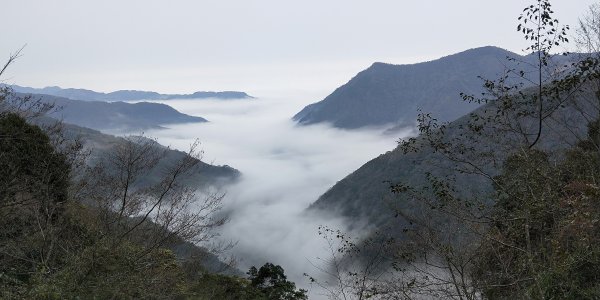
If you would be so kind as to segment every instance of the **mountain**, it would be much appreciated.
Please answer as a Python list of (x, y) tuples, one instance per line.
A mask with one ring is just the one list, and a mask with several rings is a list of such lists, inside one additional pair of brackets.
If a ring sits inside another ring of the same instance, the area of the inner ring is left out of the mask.
[(51, 87), (39, 88), (24, 87), (16, 85), (11, 85), (12, 89), (16, 92), (22, 93), (39, 94), (43, 94), (67, 98), (75, 100), (96, 101), (128, 101), (151, 100), (189, 99), (204, 99), (208, 98), (227, 99), (249, 99), (254, 98), (243, 92), (233, 91), (211, 92), (201, 91), (190, 94), (161, 94), (156, 92), (131, 90), (121, 90), (108, 93), (103, 93), (85, 89), (68, 88), (64, 89), (56, 86)]
[[(484, 91), (482, 87), (483, 81), (479, 77), (490, 79), (500, 78), (507, 68), (515, 67), (516, 60), (521, 61), (520, 68), (527, 68), (527, 62), (533, 60), (533, 56), (523, 56), (498, 48), (489, 46), (469, 50), (428, 62), (406, 65), (395, 65), (380, 63), (375, 63), (367, 69), (359, 73), (347, 83), (337, 89), (322, 101), (308, 105), (294, 116), (294, 120), (303, 125), (325, 122), (331, 123), (334, 127), (350, 129), (368, 126), (414, 126), (420, 109), (442, 121), (451, 121), (475, 109), (479, 105), (462, 101), (460, 93), (479, 95)], [(507, 58), (515, 59), (510, 62)]]
[[(85, 149), (90, 151), (88, 159), (91, 161), (102, 159), (111, 153), (115, 147), (126, 142), (125, 138), (102, 133), (103, 132), (71, 124), (63, 123), (61, 124), (62, 133), (67, 140), (77, 140), (81, 142)], [(185, 179), (186, 183), (193, 187), (220, 186), (234, 182), (239, 178), (240, 174), (238, 170), (226, 165), (214, 165), (205, 163), (200, 161), (190, 173), (191, 175)], [(160, 164), (166, 165), (181, 160), (186, 154), (178, 150), (168, 149)], [(147, 174), (145, 181), (152, 183), (158, 180), (164, 175), (159, 174), (163, 167), (159, 166), (155, 172)], [(43, 127), (56, 123), (55, 119), (44, 117), (35, 122)], [(161, 149), (165, 149), (165, 146), (153, 141), (154, 146)], [(135, 139), (134, 140), (142, 141), (145, 139)]]
[[(344, 217), (354, 226), (361, 226), (366, 223), (373, 226), (381, 226), (394, 219), (395, 208), (414, 213), (419, 211), (420, 202), (405, 196), (391, 194), (390, 185), (400, 183), (416, 187), (424, 187), (428, 185), (426, 177), (430, 175), (455, 180), (456, 186), (461, 187), (462, 197), (477, 195), (481, 198), (492, 190), (490, 181), (478, 175), (456, 172), (456, 167), (461, 160), (452, 160), (438, 152), (434, 151), (422, 135), (416, 138), (416, 144), (422, 146), (414, 152), (405, 152), (400, 147), (374, 158), (346, 177), (339, 181), (321, 196), (309, 207), (309, 211), (331, 213)], [(457, 155), (465, 155), (465, 161), (487, 161), (478, 172), (482, 170), (491, 175), (498, 174), (498, 164), (514, 149), (516, 134), (510, 131), (497, 132), (484, 127), (481, 136), (473, 134), (469, 127), (470, 122), (476, 116), (484, 117), (497, 113), (500, 102), (492, 101), (448, 124), (444, 131), (444, 138), (441, 142), (452, 141), (468, 141), (463, 148), (457, 147)], [(539, 148), (547, 151), (555, 158), (564, 154), (565, 149), (586, 137), (588, 121), (598, 118), (600, 110), (594, 90), (588, 86), (571, 95), (568, 101), (550, 105), (546, 108), (557, 108), (556, 112), (544, 121)], [(520, 128), (534, 132), (537, 125), (536, 119), (525, 119)], [(497, 160), (486, 159), (491, 152)], [(532, 107), (523, 106), (528, 109)]]
[[(194, 116), (190, 116), (179, 112), (168, 105), (157, 103), (141, 102), (137, 103), (115, 102), (87, 101), (73, 100), (56, 96), (38, 94), (34, 95), (33, 99), (46, 103), (52, 103), (57, 108), (50, 112), (48, 116), (63, 120), (64, 122), (98, 130), (123, 131), (141, 131), (154, 128), (159, 128), (163, 125), (168, 124), (185, 123), (208, 122), (203, 118)], [(18, 96), (25, 96), (29, 94), (14, 93)]]
[[(113, 157), (116, 148), (127, 142), (126, 138), (112, 136), (95, 130), (65, 123), (60, 123), (60, 136), (70, 142), (65, 145), (76, 140), (80, 142), (83, 147), (85, 155), (85, 162), (92, 167), (98, 161), (110, 161)], [(220, 190), (224, 186), (235, 183), (241, 175), (239, 171), (227, 165), (212, 165), (201, 161), (182, 177), (181, 183), (192, 189), (198, 189), (203, 192), (210, 193)], [(171, 241), (165, 244), (165, 247), (173, 251), (179, 261), (184, 262), (198, 260), (202, 269), (212, 273), (219, 273), (231, 275), (242, 276), (242, 272), (222, 261), (217, 256), (201, 246), (188, 242), (179, 236), (174, 236)], [(137, 188), (144, 185), (151, 185), (156, 184), (164, 180), (165, 176), (163, 172), (174, 164), (184, 159), (186, 153), (168, 148), (157, 167), (145, 174), (143, 179), (136, 181), (139, 185), (132, 188)], [(32, 122), (44, 128), (49, 128), (50, 132), (54, 132), (58, 120), (45, 116), (34, 118)], [(165, 147), (154, 141), (149, 144), (164, 151)], [(147, 139), (136, 137), (131, 141), (147, 142)], [(77, 173), (73, 176), (86, 176), (85, 173)], [(151, 222), (147, 226), (158, 226)]]
[[(63, 136), (69, 140), (77, 140), (81, 142), (84, 148), (90, 151), (87, 158), (89, 164), (112, 157), (115, 147), (126, 142), (125, 138), (105, 134), (95, 130), (70, 124), (63, 123), (61, 127)], [(210, 193), (223, 187), (234, 183), (240, 178), (241, 174), (238, 170), (227, 165), (213, 165), (201, 161), (181, 180), (186, 186)], [(168, 246), (181, 262), (193, 258), (201, 258), (202, 267), (209, 272), (222, 273), (233, 275), (243, 275), (243, 273), (221, 261), (218, 257), (200, 246), (187, 242), (177, 236)], [(138, 181), (142, 185), (146, 184), (153, 185), (164, 179), (163, 171), (173, 164), (183, 159), (186, 154), (177, 150), (169, 149), (157, 167), (145, 175), (143, 180)], [(51, 126), (57, 121), (50, 118), (44, 117), (37, 120), (37, 124)], [(152, 146), (162, 149), (166, 147), (154, 141)], [(134, 138), (133, 141), (145, 141), (145, 139)]]

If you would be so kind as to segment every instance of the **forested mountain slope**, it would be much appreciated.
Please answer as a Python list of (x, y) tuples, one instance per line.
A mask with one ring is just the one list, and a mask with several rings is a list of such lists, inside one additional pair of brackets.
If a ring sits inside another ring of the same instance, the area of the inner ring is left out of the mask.
[[(181, 123), (207, 122), (207, 120), (201, 117), (187, 115), (179, 112), (168, 105), (157, 103), (143, 102), (137, 103), (115, 102), (87, 101), (73, 100), (65, 98), (39, 94), (31, 94), (32, 100), (55, 105), (54, 109), (49, 112), (49, 116), (64, 121), (64, 122), (98, 130), (120, 131), (125, 132), (140, 131), (159, 128), (163, 125)], [(23, 97), (30, 94), (14, 93), (18, 97)]]
[[(412, 151), (406, 152), (400, 147), (381, 155), (365, 164), (357, 170), (338, 182), (310, 206), (309, 210), (333, 211), (347, 218), (352, 223), (357, 225), (364, 221), (372, 225), (380, 225), (390, 220), (399, 208), (404, 211), (418, 210), (418, 206), (410, 199), (391, 194), (390, 186), (398, 183), (418, 187), (427, 187), (427, 174), (443, 178), (451, 178), (456, 182), (456, 186), (461, 186), (463, 195), (467, 197), (471, 196), (484, 197), (492, 190), (488, 179), (478, 174), (473, 174), (457, 172), (457, 166), (464, 162), (475, 163), (488, 159), (476, 173), (484, 172), (492, 176), (498, 172), (499, 165), (507, 155), (513, 151), (512, 147), (518, 143), (519, 137), (513, 132), (484, 129), (482, 135), (473, 135), (471, 129), (477, 121), (495, 114), (503, 103), (499, 101), (493, 101), (450, 123), (444, 128), (444, 137), (441, 142), (462, 143), (455, 149), (459, 156), (451, 159), (439, 151), (435, 151), (423, 135), (416, 138), (416, 144), (421, 146)], [(596, 97), (590, 86), (585, 86), (575, 93), (564, 95), (565, 101), (559, 104), (548, 105), (548, 109), (556, 109), (543, 123), (542, 138), (538, 147), (558, 157), (562, 155), (563, 150), (581, 140), (585, 139), (588, 123), (598, 117), (599, 107)], [(533, 132), (537, 125), (536, 118), (522, 118), (521, 125)], [(535, 109), (527, 108), (528, 104), (523, 104), (524, 109)], [(488, 158), (494, 156), (494, 161)]]
[(528, 72), (531, 67), (528, 63), (535, 59), (531, 55), (523, 56), (495, 47), (488, 46), (469, 50), (428, 62), (406, 65), (396, 65), (377, 63), (359, 73), (346, 84), (337, 89), (323, 100), (309, 105), (295, 115), (293, 119), (303, 125), (326, 122), (336, 127), (349, 129), (367, 126), (414, 126), (420, 109), (442, 121), (451, 121), (477, 108), (478, 104), (461, 101), (460, 93), (473, 94), (478, 95), (484, 91), (482, 78), (495, 79), (503, 76), (505, 71), (518, 66)]
[[(66, 139), (73, 140), (78, 140), (84, 145), (82, 146), (90, 151), (88, 159), (91, 162), (98, 161), (104, 159), (114, 151), (114, 148), (127, 142), (125, 138), (102, 133), (96, 130), (91, 129), (75, 125), (62, 123), (61, 128)], [(220, 166), (208, 164), (201, 161), (195, 167), (186, 181), (190, 186), (199, 188), (211, 185), (223, 185), (235, 181), (240, 175), (239, 171), (227, 165)], [(155, 141), (151, 141), (149, 138), (135, 137), (135, 140), (144, 141), (148, 141), (158, 149), (166, 150), (165, 156), (162, 160), (161, 164), (167, 165), (183, 158), (186, 154), (183, 152), (173, 149), (169, 149)], [(152, 172), (146, 175), (144, 181), (151, 182), (158, 180), (161, 176), (158, 172), (161, 168), (157, 168)], [(50, 118), (43, 118), (36, 121), (40, 124), (50, 125), (57, 121)]]

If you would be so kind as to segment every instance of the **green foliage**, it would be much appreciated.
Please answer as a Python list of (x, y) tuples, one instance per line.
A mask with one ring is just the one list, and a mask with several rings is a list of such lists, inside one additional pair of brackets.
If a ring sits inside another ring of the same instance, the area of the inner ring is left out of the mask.
[[(524, 36), (525, 40), (533, 42), (526, 50), (542, 52), (543, 57), (547, 55), (553, 47), (568, 42), (567, 33), (569, 29), (569, 25), (559, 26), (559, 20), (552, 16), (553, 12), (550, 1), (546, 0), (536, 0), (534, 4), (526, 7), (521, 15), (518, 19), (520, 22), (517, 27), (517, 31), (521, 31)], [(542, 62), (546, 63), (546, 59)]]
[(541, 285), (544, 289), (544, 294), (541, 296), (545, 299), (597, 299), (600, 295), (600, 253), (596, 246), (591, 252), (585, 251), (577, 253), (572, 253), (562, 261), (561, 265), (542, 273), (540, 277)]
[(60, 226), (68, 198), (68, 183), (70, 168), (65, 156), (55, 151), (48, 138), (39, 127), (27, 124), (23, 118), (13, 113), (0, 114), (0, 286), (12, 286), (19, 288), (34, 274), (40, 270), (48, 270), (54, 264), (63, 259), (55, 243), (56, 238), (64, 232)]
[[(181, 236), (182, 231), (172, 232), (173, 227), (163, 227), (152, 221), (142, 222), (132, 216), (118, 218), (121, 227), (141, 223), (136, 231), (125, 237), (120, 231), (111, 230), (106, 221), (120, 215), (109, 207), (87, 206), (90, 202), (86, 195), (103, 196), (98, 190), (87, 190), (89, 194), (81, 193), (81, 184), (87, 182), (89, 187), (90, 178), (84, 178), (76, 184), (70, 182), (71, 167), (67, 155), (56, 150), (47, 134), (37, 126), (31, 125), (22, 117), (13, 113), (0, 113), (0, 299), (252, 299), (263, 300), (280, 299), (284, 300), (306, 299), (305, 290), (296, 291), (294, 283), (287, 281), (282, 268), (278, 266), (264, 267), (252, 281), (244, 278), (206, 273), (200, 266), (186, 262), (185, 266), (162, 241), (183, 241), (193, 235)], [(206, 218), (211, 217), (212, 208), (207, 206)], [(6, 91), (0, 91), (0, 103), (4, 99)], [(217, 200), (204, 205), (219, 205)], [(107, 189), (115, 189), (115, 185), (106, 185)], [(193, 223), (194, 218), (186, 218), (186, 222)], [(77, 188), (79, 193), (76, 199), (73, 195)]]
[(288, 281), (281, 266), (270, 263), (267, 263), (258, 269), (253, 266), (248, 272), (249, 277), (251, 284), (251, 286), (257, 289), (264, 295), (266, 299), (273, 300), (299, 300), (308, 299), (306, 295), (306, 291), (302, 289), (296, 290), (295, 283)]
[(4, 207), (10, 206), (14, 201), (28, 202), (33, 201), (48, 201), (56, 203), (65, 202), (67, 198), (68, 178), (70, 167), (67, 163), (64, 155), (56, 152), (50, 142), (49, 138), (39, 127), (27, 124), (23, 118), (14, 113), (7, 113), (0, 117), (0, 204)]
[(84, 253), (73, 257), (71, 261), (62, 266), (60, 271), (50, 276), (40, 273), (33, 275), (29, 283), (22, 291), (22, 297), (40, 299), (72, 299), (76, 298), (91, 299), (221, 299), (258, 300), (297, 300), (308, 299), (304, 290), (295, 290), (295, 284), (286, 280), (282, 269), (278, 269), (268, 275), (263, 271), (262, 276), (274, 276), (275, 279), (256, 285), (249, 280), (241, 277), (205, 273), (196, 278), (186, 278), (179, 264), (170, 251), (161, 249), (139, 259), (140, 247), (127, 243), (119, 245), (107, 244), (97, 244), (86, 249)]
[(172, 299), (182, 295), (183, 274), (174, 256), (169, 250), (161, 249), (153, 251), (141, 257), (142, 249), (138, 246), (128, 243), (115, 244), (107, 241), (101, 241), (94, 244), (94, 246), (85, 248), (83, 252), (73, 257), (62, 266), (60, 270), (51, 276), (40, 274), (31, 281), (32, 288), (30, 292), (32, 298), (50, 298), (54, 295), (61, 299), (73, 299), (78, 297), (86, 299)]
[(600, 296), (600, 188), (598, 185), (600, 161), (596, 132), (598, 121), (590, 122), (588, 139), (581, 142), (568, 152), (561, 164), (551, 164), (545, 153), (531, 150), (511, 156), (505, 163), (502, 174), (496, 178), (498, 194), (497, 203), (492, 215), (493, 222), (482, 245), (476, 266), (474, 276), (488, 299), (527, 296), (535, 298), (596, 299)]
[(238, 277), (215, 274), (205, 274), (189, 286), (187, 294), (190, 299), (209, 300), (213, 299), (234, 300), (268, 300), (264, 294), (259, 290), (251, 285), (249, 280)]

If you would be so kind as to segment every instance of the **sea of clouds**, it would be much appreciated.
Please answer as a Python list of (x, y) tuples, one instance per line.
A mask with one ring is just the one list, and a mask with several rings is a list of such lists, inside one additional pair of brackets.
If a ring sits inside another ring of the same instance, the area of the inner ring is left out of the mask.
[(220, 231), (222, 239), (238, 242), (231, 252), (239, 259), (238, 266), (240, 270), (247, 270), (251, 265), (260, 266), (267, 261), (283, 266), (289, 278), (302, 287), (310, 288), (303, 273), (319, 275), (314, 267), (329, 251), (324, 239), (318, 235), (318, 225), (324, 225), (345, 231), (344, 221), (338, 218), (317, 216), (305, 213), (306, 208), (330, 187), (371, 159), (395, 148), (398, 139), (411, 133), (407, 131), (396, 135), (382, 134), (382, 128), (358, 130), (340, 130), (325, 124), (298, 126), (290, 118), (314, 98), (300, 96), (276, 97), (236, 100), (171, 100), (163, 102), (186, 114), (205, 117), (210, 123), (167, 125), (168, 129), (150, 131), (145, 134), (156, 139), (161, 143), (185, 151), (197, 137), (201, 142), (204, 152), (203, 161), (218, 165), (229, 165), (241, 171), (242, 175), (240, 182), (225, 188), (224, 211), (228, 213), (230, 220)]

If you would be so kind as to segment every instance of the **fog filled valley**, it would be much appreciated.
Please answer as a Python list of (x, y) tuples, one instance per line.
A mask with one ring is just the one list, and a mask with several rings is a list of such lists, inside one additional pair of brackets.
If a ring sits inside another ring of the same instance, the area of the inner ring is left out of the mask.
[(539, 0), (425, 2), (314, 0), (295, 3), (272, 0), (240, 1), (181, 1), (167, 5), (158, 0), (97, 2), (11, 0), (5, 21), (28, 26), (12, 26), (0, 45), (0, 98), (0, 299), (346, 300), (487, 299), (600, 299), (600, 3), (596, 0), (557, 1)]
[(306, 104), (308, 98), (298, 94), (264, 99), (222, 101), (218, 100), (175, 100), (163, 102), (188, 115), (205, 117), (211, 122), (167, 125), (168, 129), (146, 131), (147, 136), (156, 138), (158, 142), (185, 151), (196, 138), (200, 139), (204, 161), (219, 165), (226, 164), (238, 169), (242, 174), (238, 183), (224, 187), (225, 196), (223, 212), (229, 217), (229, 222), (219, 229), (222, 239), (234, 241), (236, 245), (231, 251), (239, 261), (238, 267), (243, 270), (269, 262), (283, 265), (287, 275), (303, 288), (307, 288), (307, 280), (302, 273), (318, 273), (310, 263), (318, 264), (318, 258), (326, 256), (329, 249), (324, 239), (318, 235), (318, 226), (323, 225), (346, 230), (345, 222), (334, 213), (324, 216), (306, 213), (307, 207), (336, 182), (350, 173), (367, 161), (396, 147), (398, 139), (412, 133), (412, 128), (395, 134), (383, 134), (381, 128), (352, 131), (337, 129), (325, 124), (303, 127), (297, 125), (289, 118)]

